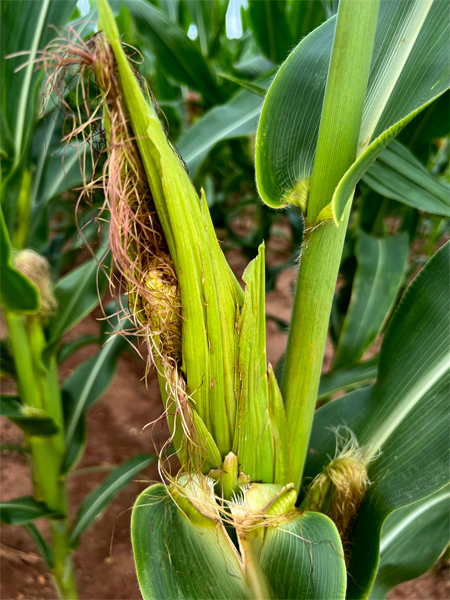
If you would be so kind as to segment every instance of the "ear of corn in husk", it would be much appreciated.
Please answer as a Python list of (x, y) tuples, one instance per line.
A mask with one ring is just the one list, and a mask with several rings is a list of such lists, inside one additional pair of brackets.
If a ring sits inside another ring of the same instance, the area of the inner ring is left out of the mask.
[[(146, 341), (156, 368), (173, 442), (182, 464), (182, 470), (193, 473), (221, 472), (220, 479), (225, 477), (228, 497), (241, 481), (258, 480), (268, 483), (288, 484), (287, 457), (287, 433), (283, 401), (272, 371), (268, 368), (265, 351), (264, 274), (264, 248), (248, 267), (244, 279), (247, 285), (245, 295), (226, 261), (215, 234), (204, 193), (199, 198), (181, 160), (168, 140), (153, 104), (149, 89), (137, 79), (122, 48), (115, 20), (106, 0), (98, 0), (101, 32), (87, 42), (57, 44), (47, 52), (49, 69), (56, 64), (56, 72), (49, 77), (53, 89), (64, 86), (64, 69), (76, 69), (91, 78), (78, 95), (86, 104), (93, 78), (100, 91), (95, 108), (84, 107), (88, 122), (76, 114), (72, 134), (87, 139), (89, 129), (96, 131), (96, 123), (102, 118), (107, 142), (107, 158), (100, 177), (84, 187), (86, 194), (103, 187), (106, 209), (110, 212), (110, 248), (118, 277), (125, 285), (128, 301), (127, 313), (134, 321), (138, 335)], [(228, 482), (223, 461), (232, 450), (238, 459), (237, 481)]]
[(302, 508), (312, 511), (322, 512), (330, 517), (334, 522), (340, 534), (345, 549), (350, 542), (352, 524), (370, 483), (367, 472), (366, 449), (360, 447), (355, 436), (351, 431), (346, 429), (345, 437), (336, 430), (336, 451), (334, 459), (316, 476), (309, 486), (305, 499), (302, 504)]

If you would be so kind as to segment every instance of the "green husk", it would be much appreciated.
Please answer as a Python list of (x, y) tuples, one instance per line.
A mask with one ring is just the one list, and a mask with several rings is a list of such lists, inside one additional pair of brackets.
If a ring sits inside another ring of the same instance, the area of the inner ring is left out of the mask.
[[(185, 413), (180, 423), (192, 445), (184, 441), (183, 463), (187, 464), (194, 448), (204, 448), (207, 458), (201, 469), (205, 472), (208, 465), (218, 469), (216, 447), (223, 459), (232, 449), (239, 458), (239, 468), (251, 479), (271, 483), (275, 478), (286, 483), (287, 469), (286, 422), (280, 393), (273, 376), (269, 386), (265, 348), (264, 277), (264, 253), (262, 247), (257, 259), (250, 264), (244, 276), (247, 285), (245, 297), (218, 244), (204, 194), (199, 198), (182, 162), (168, 140), (150, 98), (142, 92), (122, 48), (117, 27), (106, 0), (98, 0), (101, 26), (114, 52), (125, 106), (125, 114), (134, 136), (150, 191), (173, 263), (180, 291), (182, 332), (181, 357), (181, 372), (186, 385), (184, 397), (175, 398), (176, 414)], [(172, 391), (166, 389), (169, 404)], [(198, 456), (193, 463), (199, 469)], [(192, 424), (197, 432), (197, 439), (192, 430)], [(192, 408), (193, 416), (186, 416)], [(174, 394), (179, 396), (180, 386)]]

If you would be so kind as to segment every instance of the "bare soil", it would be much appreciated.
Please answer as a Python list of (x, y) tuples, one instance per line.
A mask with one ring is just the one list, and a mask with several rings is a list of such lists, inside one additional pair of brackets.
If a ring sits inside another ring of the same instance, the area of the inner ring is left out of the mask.
[[(153, 451), (150, 428), (141, 431), (144, 426), (158, 418), (163, 410), (155, 374), (148, 378), (148, 390), (143, 379), (144, 369), (138, 359), (126, 354), (120, 358), (118, 370), (112, 385), (104, 397), (87, 415), (88, 441), (84, 456), (69, 480), (68, 484), (73, 518), (82, 500), (105, 476), (105, 472), (93, 472), (77, 475), (76, 471), (97, 466), (106, 467), (119, 464), (138, 453)], [(118, 494), (99, 520), (83, 535), (80, 546), (75, 555), (76, 576), (81, 598), (87, 600), (140, 599), (140, 595), (134, 569), (129, 528), (131, 509), (138, 494), (153, 481), (158, 479), (157, 468), (153, 464), (124, 490)], [(51, 599), (55, 597), (50, 578), (28, 534), (22, 528), (4, 525), (1, 529), (1, 598), (18, 600)], [(437, 567), (419, 579), (401, 585), (390, 592), (389, 600), (443, 600), (449, 598), (450, 589), (448, 563), (440, 563)], [(21, 453), (13, 451), (1, 455), (1, 499), (5, 500), (32, 493), (27, 461)], [(291, 289), (295, 279), (294, 268), (283, 272), (278, 279), (276, 289), (267, 295), (267, 313), (288, 322), (292, 303)], [(267, 323), (267, 351), (269, 360), (274, 366), (285, 349), (286, 337), (270, 319)], [(22, 437), (20, 430), (7, 420), (2, 418), (0, 430), (2, 444), (20, 444)], [(61, 367), (61, 379), (65, 378), (78, 363), (85, 360), (96, 351), (96, 347), (86, 347), (76, 353)], [(71, 339), (81, 334), (92, 334), (98, 330), (98, 321), (91, 315), (69, 334)], [(245, 263), (238, 254), (231, 253), (228, 258), (236, 272), (241, 274)], [(324, 370), (328, 370), (332, 357), (331, 344), (327, 344)], [(163, 440), (167, 439), (167, 429), (162, 425), (152, 432)], [(42, 531), (46, 534), (45, 523), (41, 523)]]

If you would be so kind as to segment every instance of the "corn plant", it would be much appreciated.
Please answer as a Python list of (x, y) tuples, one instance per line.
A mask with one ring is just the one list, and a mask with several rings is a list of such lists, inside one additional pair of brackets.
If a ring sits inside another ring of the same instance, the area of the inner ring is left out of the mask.
[[(150, 455), (138, 455), (112, 470), (106, 479), (84, 499), (74, 522), (70, 523), (67, 478), (82, 456), (86, 443), (85, 413), (103, 394), (111, 383), (119, 357), (126, 343), (121, 336), (112, 336), (115, 330), (105, 325), (98, 336), (82, 336), (71, 342), (62, 343), (63, 336), (96, 307), (107, 286), (107, 278), (98, 268), (99, 261), (105, 260), (105, 247), (98, 244), (97, 256), (57, 278), (62, 265), (54, 256), (59, 254), (63, 245), (73, 243), (73, 233), (77, 231), (72, 219), (66, 229), (52, 231), (52, 241), (48, 234), (57, 211), (54, 201), (61, 193), (82, 182), (77, 149), (70, 149), (65, 156), (65, 172), (61, 167), (61, 156), (53, 156), (54, 148), (59, 148), (61, 133), (57, 114), (47, 106), (43, 116), (39, 114), (42, 101), (39, 92), (40, 75), (34, 72), (34, 60), (54, 35), (48, 24), (65, 26), (75, 9), (75, 2), (47, 2), (27, 4), (31, 12), (25, 20), (18, 4), (5, 2), (2, 6), (2, 23), (7, 22), (11, 29), (2, 46), (2, 137), (2, 179), (0, 221), (1, 273), (0, 297), (2, 317), (8, 331), (1, 348), (1, 374), (14, 382), (17, 394), (1, 396), (0, 415), (8, 418), (23, 431), (24, 443), (22, 449), (29, 460), (34, 495), (8, 499), (0, 503), (0, 516), (3, 523), (24, 526), (38, 547), (51, 574), (60, 598), (77, 598), (72, 556), (84, 531), (92, 524), (116, 493), (153, 460)], [(58, 376), (58, 366), (86, 342), (99, 346), (97, 353), (79, 366), (60, 384)], [(34, 523), (41, 518), (49, 519), (51, 536), (50, 543)], [(82, 27), (73, 23), (78, 35), (82, 35)], [(31, 53), (23, 54), (33, 38)]]
[[(374, 589), (383, 594), (396, 579), (382, 559), (391, 551), (398, 559), (400, 544), (418, 534), (405, 526), (415, 512), (426, 513), (448, 500), (448, 412), (446, 408), (449, 369), (448, 338), (449, 243), (439, 250), (412, 283), (389, 322), (380, 353), (376, 383), (328, 403), (314, 415), (326, 335), (355, 186), (399, 131), (450, 86), (444, 40), (449, 28), (446, 6), (441, 2), (370, 0), (341, 0), (337, 14), (307, 36), (293, 51), (278, 72), (265, 97), (256, 139), (256, 178), (260, 196), (270, 207), (298, 206), (304, 215), (305, 231), (281, 387), (266, 359), (264, 245), (244, 272), (244, 291), (230, 270), (215, 234), (204, 191), (199, 197), (174, 146), (169, 142), (146, 82), (137, 78), (123, 49), (117, 24), (106, 0), (98, 0), (99, 32), (85, 44), (70, 36), (59, 39), (46, 50), (50, 89), (57, 92), (67, 75), (77, 74), (81, 98), (93, 81), (99, 92), (85, 119), (75, 118), (73, 134), (93, 135), (101, 118), (106, 138), (106, 163), (86, 191), (99, 187), (105, 192), (105, 210), (110, 211), (110, 250), (127, 299), (122, 310), (144, 342), (157, 372), (172, 440), (181, 465), (174, 473), (167, 446), (162, 449), (159, 462), (163, 483), (151, 486), (136, 500), (132, 520), (132, 538), (139, 585), (144, 598), (362, 598), (370, 595), (380, 560), (380, 536), (385, 520), (388, 533), (381, 545), (380, 577)], [(399, 243), (400, 260), (391, 268), (397, 286), (404, 269), (404, 247)], [(448, 215), (448, 198), (443, 198), (440, 214)], [(253, 7), (252, 19), (259, 20), (258, 6)], [(432, 551), (428, 560), (435, 560), (440, 552)], [(372, 243), (361, 235), (360, 246)]]

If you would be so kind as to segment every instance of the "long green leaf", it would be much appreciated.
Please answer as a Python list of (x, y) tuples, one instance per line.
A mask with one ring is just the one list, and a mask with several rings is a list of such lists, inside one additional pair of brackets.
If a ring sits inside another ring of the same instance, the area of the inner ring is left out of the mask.
[(405, 581), (417, 578), (433, 567), (449, 542), (450, 514), (450, 491), (448, 486), (422, 500), (395, 511), (386, 519), (381, 533), (380, 554), (380, 561), (375, 582), (370, 595), (371, 600), (380, 600), (386, 598), (387, 592), (393, 587)]
[[(359, 157), (340, 182), (334, 194), (333, 207), (335, 219), (339, 221), (354, 187), (380, 153), (397, 133), (420, 111), (448, 88), (450, 77), (444, 39), (448, 36), (449, 16), (444, 2), (437, 1), (408, 0), (397, 2), (381, 0), (374, 50), (359, 139)], [(334, 17), (304, 38), (284, 63), (273, 82), (266, 98), (258, 130), (256, 156), (258, 189), (264, 201), (277, 209), (290, 203), (307, 205), (326, 81), (335, 25)]]
[[(108, 340), (102, 349), (94, 356), (77, 367), (66, 380), (63, 385), (63, 391), (69, 394), (70, 402), (65, 408), (65, 429), (66, 451), (69, 457), (75, 458), (71, 447), (75, 439), (77, 447), (79, 440), (83, 438), (78, 430), (82, 425), (81, 421), (85, 412), (102, 397), (112, 382), (120, 354), (127, 343), (126, 339), (117, 333), (113, 338)], [(71, 459), (66, 466), (66, 468), (74, 466)]]
[(363, 177), (363, 181), (379, 194), (428, 213), (450, 216), (450, 190), (449, 186), (436, 180), (405, 146), (394, 139), (381, 153), (378, 158)]
[[(35, 71), (33, 62), (36, 58), (38, 53), (56, 34), (49, 24), (57, 27), (65, 25), (76, 6), (76, 0), (44, 0), (40, 2), (30, 2), (26, 0), (1, 2), (2, 43), (1, 52), (2, 71), (1, 75), (2, 99), (1, 103), (2, 119), (7, 126), (13, 139), (13, 158), (17, 166), (28, 143), (36, 115), (37, 96), (36, 90), (40, 75)], [(29, 51), (28, 55), (15, 57), (7, 59), (6, 57), (21, 51)], [(14, 71), (25, 63), (26, 67), (15, 73)], [(7, 26), (8, 30), (3, 29)]]
[(319, 400), (325, 398), (338, 391), (343, 390), (349, 391), (353, 389), (367, 385), (373, 382), (377, 375), (378, 370), (377, 366), (378, 358), (376, 355), (373, 359), (355, 364), (350, 364), (335, 370), (328, 374), (323, 376), (320, 381), (318, 396)]
[(269, 0), (249, 0), (249, 5), (248, 9), (249, 19), (257, 44), (266, 56), (275, 64), (280, 63), (285, 59), (291, 47), (291, 35), (286, 14), (286, 0), (280, 0), (276, 2)]
[(181, 598), (198, 599), (210, 598), (232, 600), (250, 598), (239, 557), (223, 526), (216, 525), (212, 520), (204, 518), (199, 522), (191, 522), (184, 513), (180, 511), (165, 489), (160, 483), (144, 491), (138, 498), (134, 507), (132, 517), (132, 541), (137, 574), (142, 595), (145, 600), (165, 598), (176, 600)]
[(6, 501), (0, 502), (0, 520), (5, 523), (11, 525), (25, 524), (40, 518), (60, 518), (61, 516), (48, 508), (42, 503), (37, 501), (31, 496), (25, 496)]
[(29, 436), (40, 436), (42, 437), (54, 435), (59, 431), (59, 427), (55, 422), (44, 410), (23, 405), (16, 398), (2, 395), (0, 398), (0, 415), (8, 418)]
[(210, 151), (218, 142), (255, 133), (263, 102), (260, 97), (246, 90), (242, 90), (225, 103), (219, 106), (214, 107), (207, 112), (177, 141), (177, 148), (188, 166), (191, 177), (195, 178), (198, 170)]
[(138, 29), (144, 41), (150, 45), (166, 75), (200, 92), (208, 103), (212, 105), (222, 102), (225, 98), (212, 76), (207, 63), (193, 42), (187, 36), (182, 29), (163, 12), (144, 0), (126, 0), (126, 4), (136, 23)]
[(48, 569), (51, 570), (54, 568), (54, 555), (53, 550), (50, 546), (45, 539), (42, 534), (33, 522), (28, 522), (23, 525), (28, 532), (35, 543), (40, 553), (43, 558)]
[(334, 454), (335, 434), (329, 429), (345, 425), (352, 430), (373, 459), (368, 466), (368, 475), (372, 483), (360, 508), (353, 532), (353, 551), (350, 563), (349, 598), (361, 598), (367, 595), (372, 585), (377, 569), (381, 527), (389, 513), (435, 492), (449, 481), (448, 461), (449, 455), (448, 441), (449, 427), (448, 394), (450, 359), (448, 344), (448, 333), (450, 326), (450, 299), (448, 293), (450, 270), (450, 243), (446, 243), (429, 262), (413, 282), (396, 310), (385, 335), (380, 353), (378, 379), (376, 385), (358, 390), (328, 404), (316, 413), (305, 476), (313, 477), (330, 461), (327, 457)]
[(375, 238), (359, 231), (355, 252), (357, 263), (357, 268), (353, 284), (350, 304), (343, 325), (336, 351), (334, 363), (334, 368), (353, 363), (359, 360), (378, 335), (395, 302), (404, 279), (409, 248), (408, 234), (404, 233), (389, 237), (381, 238)]
[(292, 34), (293, 42), (296, 44), (308, 34), (319, 26), (322, 22), (326, 20), (326, 15), (324, 2), (289, 0), (290, 7), (289, 22)]
[(70, 535), (70, 546), (75, 549), (78, 545), (80, 537), (85, 530), (100, 516), (102, 512), (120, 490), (127, 486), (136, 474), (151, 464), (156, 460), (156, 456), (152, 456), (141, 454), (134, 457), (117, 467), (112, 472), (99, 486), (89, 493), (83, 501), (80, 507)]
[(105, 253), (105, 249), (101, 249), (98, 254), (98, 259), (94, 258), (73, 270), (58, 281), (54, 289), (58, 304), (58, 309), (56, 313), (51, 319), (49, 325), (50, 338), (49, 345), (58, 341), (65, 332), (73, 327), (95, 308), (104, 292), (107, 284), (107, 278), (105, 272), (100, 268), (99, 263)]

